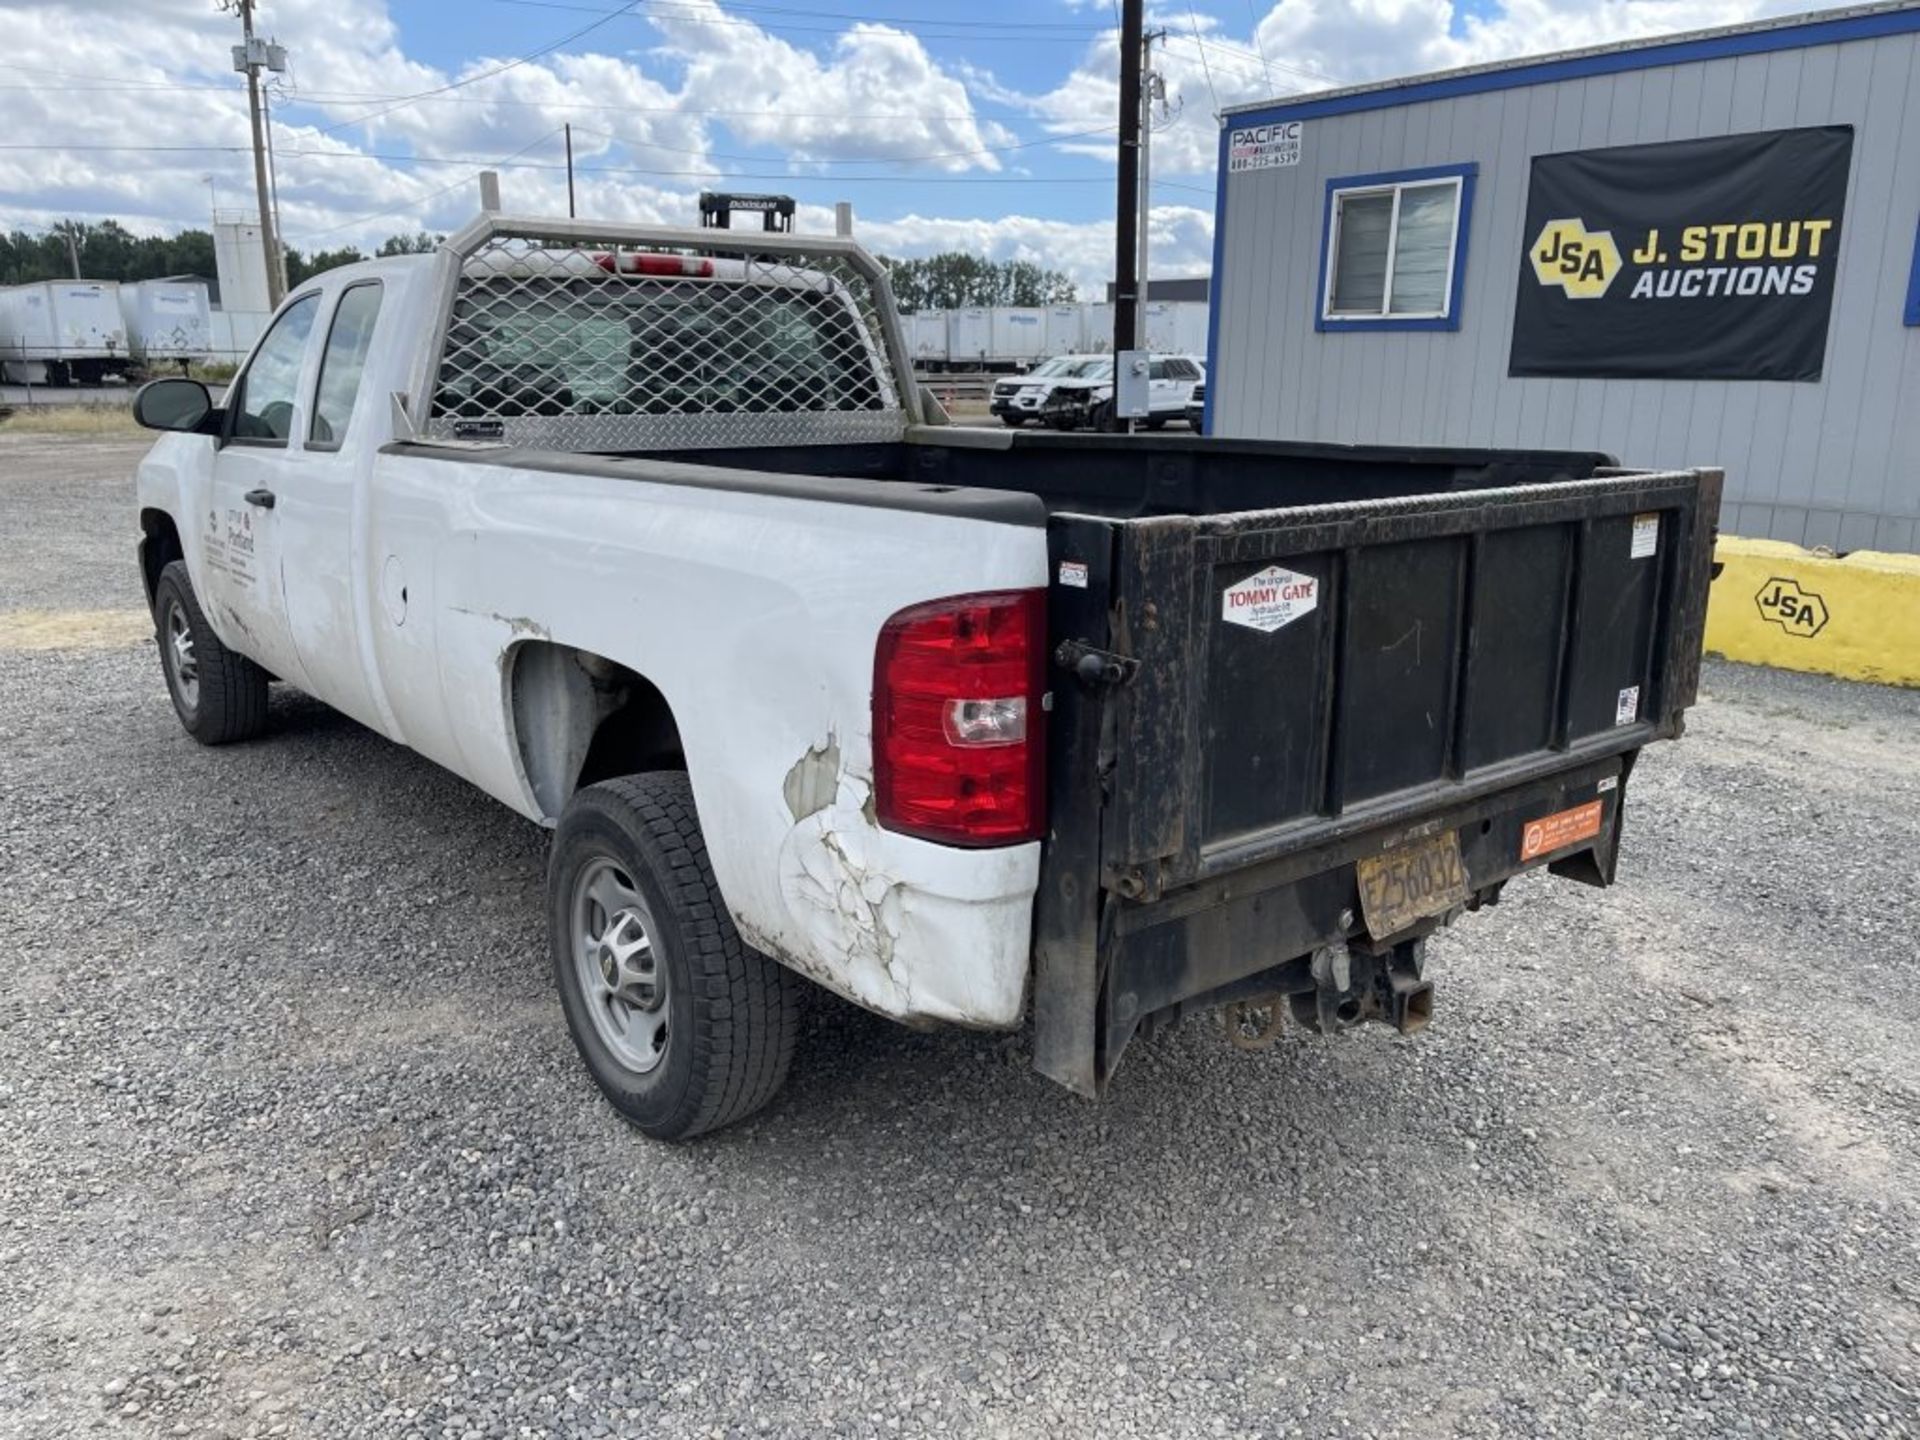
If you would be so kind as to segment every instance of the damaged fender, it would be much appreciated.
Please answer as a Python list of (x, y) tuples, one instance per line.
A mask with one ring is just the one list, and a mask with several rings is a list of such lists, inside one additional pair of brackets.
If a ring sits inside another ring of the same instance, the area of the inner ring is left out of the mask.
[(937, 1021), (990, 1029), (1013, 1028), (1023, 1015), (1029, 958), (1031, 901), (1038, 881), (1038, 844), (962, 851), (886, 831), (869, 818), (871, 779), (841, 767), (840, 747), (831, 736), (796, 762), (783, 785), (783, 798), (794, 821), (780, 848), (777, 879), (790, 930), (755, 942), (816, 981), (871, 1010), (905, 1021)]

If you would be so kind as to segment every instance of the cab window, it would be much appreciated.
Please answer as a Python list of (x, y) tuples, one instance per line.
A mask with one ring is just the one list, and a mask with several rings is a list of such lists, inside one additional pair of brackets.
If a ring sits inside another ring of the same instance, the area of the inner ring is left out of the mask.
[(313, 448), (336, 449), (343, 441), (354, 410), (382, 297), (382, 288), (378, 281), (355, 284), (341, 294), (332, 318), (316, 384), (309, 442)]
[(297, 387), (307, 342), (318, 311), (319, 294), (302, 296), (282, 311), (263, 340), (245, 373), (236, 381), (229, 403), (232, 439), (259, 444), (285, 446), (291, 432)]

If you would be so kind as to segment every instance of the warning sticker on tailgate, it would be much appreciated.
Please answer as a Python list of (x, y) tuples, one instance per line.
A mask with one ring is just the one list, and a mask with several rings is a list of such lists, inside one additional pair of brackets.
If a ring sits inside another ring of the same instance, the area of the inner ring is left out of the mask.
[(1524, 863), (1599, 834), (1602, 824), (1604, 802), (1597, 800), (1526, 823), (1523, 832), (1520, 860)]
[(1319, 579), (1277, 566), (1270, 566), (1223, 590), (1222, 617), (1224, 621), (1266, 632), (1272, 632), (1301, 618), (1317, 607)]

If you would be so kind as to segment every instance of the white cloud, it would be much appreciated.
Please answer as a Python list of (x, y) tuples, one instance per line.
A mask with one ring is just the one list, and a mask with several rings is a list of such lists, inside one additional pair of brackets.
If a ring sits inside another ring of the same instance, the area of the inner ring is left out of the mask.
[[(1730, 24), (1807, 9), (1809, 0), (1511, 0), (1486, 15), (1468, 17), (1453, 35), (1455, 8), (1451, 0), (1289, 0), (1267, 7), (1254, 26), (1239, 29), (1179, 4), (1149, 14), (1150, 25), (1172, 32), (1155, 59), (1180, 112), (1155, 129), (1154, 166), (1158, 174), (1212, 175), (1217, 156), (1216, 108), (1306, 91), (1662, 34)], [(1117, 102), (1118, 38), (1111, 30), (1090, 45), (1070, 74), (1048, 92), (1016, 98), (1055, 134), (1085, 129), (1091, 117), (1111, 116)], [(1068, 145), (1086, 154), (1111, 158), (1111, 145)]]
[[(394, 231), (452, 228), (473, 213), (473, 165), (412, 164), (393, 156), (500, 158), (519, 150), (536, 168), (502, 168), (511, 208), (561, 214), (566, 200), (558, 127), (573, 122), (582, 213), (686, 224), (714, 167), (755, 172), (779, 166), (733, 159), (743, 150), (769, 151), (801, 173), (968, 177), (1015, 174), (1045, 152), (989, 153), (1022, 137), (980, 114), (982, 104), (1012, 106), (1063, 149), (1110, 161), (1114, 148), (1104, 136), (1071, 137), (1112, 125), (1118, 56), (1116, 32), (1104, 28), (1044, 87), (1027, 94), (966, 60), (936, 60), (903, 25), (860, 22), (822, 29), (820, 45), (796, 45), (714, 0), (690, 0), (598, 25), (578, 43), (459, 89), (394, 108), (392, 99), (487, 74), (514, 56), (475, 56), (448, 73), (406, 54), (387, 0), (262, 0), (261, 28), (287, 44), (304, 108), (282, 107), (277, 128), (282, 211), (290, 241), (304, 248), (373, 244)], [(228, 60), (239, 26), (207, 0), (6, 0), (0, 73), (0, 138), (47, 148), (0, 151), (1, 225), (44, 225), (64, 216), (113, 217), (147, 234), (206, 223), (209, 174), (226, 209), (254, 208), (243, 88)], [(1154, 273), (1202, 273), (1209, 263), (1210, 202), (1177, 186), (1208, 188), (1217, 148), (1214, 108), (1284, 93), (1753, 18), (1800, 7), (1801, 0), (1513, 0), (1456, 25), (1449, 0), (1291, 0), (1207, 11), (1168, 0), (1150, 18), (1173, 33), (1159, 60), (1178, 110), (1155, 137)], [(1111, 269), (1112, 228), (1106, 220), (1064, 220), (1047, 185), (948, 186), (953, 214), (901, 213), (885, 184), (847, 186), (861, 204), (860, 233), (878, 248), (909, 255), (955, 246), (1062, 267), (1095, 294)], [(1104, 25), (1110, 0), (1065, 0)], [(118, 145), (226, 148), (126, 151), (62, 147)], [(809, 208), (807, 225), (826, 229), (828, 212)], [(873, 166), (831, 164), (855, 156), (876, 158)]]
[[(795, 46), (708, 0), (684, 0), (670, 9), (598, 27), (578, 45), (507, 69), (514, 56), (475, 56), (449, 74), (407, 56), (385, 0), (267, 0), (258, 27), (288, 45), (293, 63), (275, 125), (282, 218), (290, 243), (307, 248), (373, 244), (392, 231), (450, 227), (473, 212), (473, 165), (410, 162), (408, 155), (490, 160), (525, 151), (520, 164), (503, 167), (503, 185), (514, 208), (564, 210), (561, 124), (571, 121), (583, 210), (615, 217), (691, 221), (697, 190), (722, 179), (715, 167), (751, 171), (859, 157), (881, 161), (840, 173), (994, 173), (1004, 163), (992, 150), (1019, 137), (979, 115), (962, 77), (936, 63), (916, 38), (897, 27), (854, 23), (828, 39), (823, 54)], [(0, 192), (10, 197), (5, 224), (43, 225), (66, 215), (118, 219), (141, 233), (206, 223), (209, 173), (223, 209), (254, 209), (243, 86), (228, 59), (240, 28), (208, 0), (45, 0), (7, 10), (8, 70), (0, 70), (0, 132), (47, 148), (0, 152)], [(392, 100), (483, 77), (478, 82), (402, 105)], [(737, 158), (744, 150), (772, 151), (771, 162)]]

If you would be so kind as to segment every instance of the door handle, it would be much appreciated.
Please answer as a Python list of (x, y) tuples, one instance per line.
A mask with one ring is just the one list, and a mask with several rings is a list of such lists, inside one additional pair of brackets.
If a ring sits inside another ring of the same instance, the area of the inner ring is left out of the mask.
[(257, 507), (268, 509), (274, 508), (276, 501), (276, 496), (271, 490), (264, 488), (256, 488), (245, 493), (244, 498), (246, 502)]

